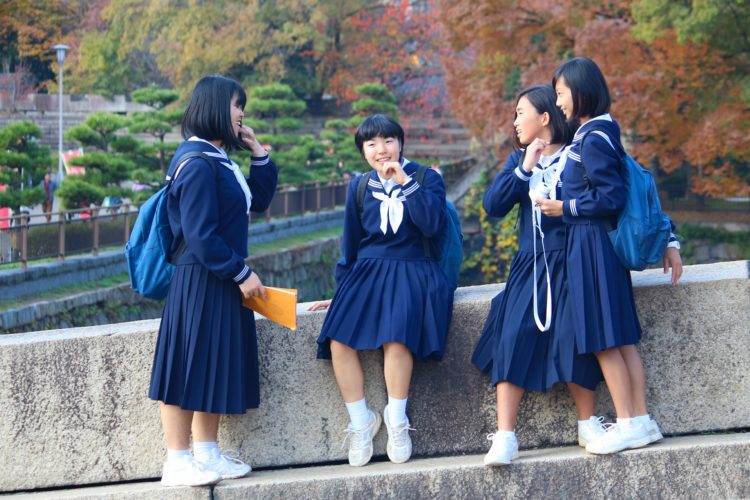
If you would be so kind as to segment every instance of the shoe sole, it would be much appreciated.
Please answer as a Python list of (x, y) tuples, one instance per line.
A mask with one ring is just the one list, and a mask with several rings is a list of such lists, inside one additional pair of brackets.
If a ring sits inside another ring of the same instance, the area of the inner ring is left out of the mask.
[(177, 482), (173, 483), (170, 482), (160, 481), (161, 485), (165, 487), (195, 487), (215, 485), (224, 479), (220, 477), (215, 480), (210, 481), (192, 484), (182, 483)]
[[(382, 418), (379, 413), (373, 412), (375, 416), (376, 421), (371, 432), (371, 440), (373, 440), (379, 431), (382, 424)], [(361, 467), (367, 464), (371, 460), (373, 453), (373, 447), (371, 443), (370, 448), (370, 452), (367, 460), (361, 463), (353, 463), (349, 459), (349, 465), (355, 467)]]
[(484, 460), (484, 465), (489, 467), (502, 466), (511, 464), (511, 462), (519, 457), (519, 456), (518, 452), (514, 453), (510, 460), (506, 461), (497, 460), (485, 461)]
[(400, 460), (401, 459), (396, 459), (392, 456), (392, 452), (391, 449), (387, 448), (387, 455), (389, 459), (392, 463), (396, 463), (399, 464), (407, 462), (411, 457), (411, 451), (409, 452), (409, 456), (404, 459)]
[(643, 447), (649, 444), (649, 437), (645, 437), (641, 439), (630, 444), (629, 444), (622, 447), (601, 449), (597, 450), (592, 448), (591, 450), (589, 445), (586, 446), (586, 452), (593, 454), (602, 455), (617, 453), (624, 450), (629, 449), (634, 449)]
[(655, 443), (664, 439), (664, 436), (659, 431), (659, 433), (651, 435), (650, 433), (649, 437), (649, 444)]
[(225, 480), (228, 479), (237, 479), (245, 477), (249, 475), (252, 471), (252, 470), (253, 469), (249, 470), (245, 473), (240, 475), (223, 475), (222, 474), (221, 479)]

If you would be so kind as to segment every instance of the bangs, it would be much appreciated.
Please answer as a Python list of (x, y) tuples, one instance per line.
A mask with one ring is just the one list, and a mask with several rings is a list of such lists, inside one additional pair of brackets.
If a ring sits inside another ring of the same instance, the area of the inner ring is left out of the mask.
[(400, 124), (393, 120), (381, 114), (375, 114), (365, 119), (356, 130), (354, 139), (357, 147), (362, 154), (364, 143), (377, 137), (386, 138), (397, 138), (402, 150), (404, 143), (404, 131)]

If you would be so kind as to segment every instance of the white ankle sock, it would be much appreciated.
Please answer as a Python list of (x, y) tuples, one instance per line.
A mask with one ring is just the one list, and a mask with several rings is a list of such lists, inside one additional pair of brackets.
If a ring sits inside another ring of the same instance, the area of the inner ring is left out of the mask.
[(204, 462), (208, 460), (213, 456), (214, 450), (218, 450), (217, 442), (213, 441), (211, 442), (193, 442), (193, 447), (195, 459), (200, 462)]
[(167, 462), (186, 461), (192, 459), (189, 449), (179, 450), (171, 449), (167, 449)]
[(633, 418), (617, 418), (616, 421), (618, 425), (629, 426), (634, 424), (638, 422)]
[(406, 409), (408, 398), (404, 399), (398, 399), (388, 396), (388, 404), (389, 422), (391, 426), (401, 426), (407, 423), (408, 419), (406, 415)]
[(361, 400), (345, 404), (349, 415), (352, 428), (358, 430), (365, 429), (369, 423), (370, 417), (368, 408), (366, 402), (366, 398), (361, 399)]

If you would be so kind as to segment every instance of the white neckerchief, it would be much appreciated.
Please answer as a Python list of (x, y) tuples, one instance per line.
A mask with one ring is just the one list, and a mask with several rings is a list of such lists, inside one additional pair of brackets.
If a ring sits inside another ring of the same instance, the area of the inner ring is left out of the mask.
[(206, 155), (218, 158), (220, 159), (219, 163), (231, 170), (234, 175), (237, 182), (245, 195), (246, 203), (246, 213), (249, 214), (252, 201), (252, 194), (246, 180), (239, 167), (233, 160), (229, 159), (226, 153), (223, 149), (219, 148), (210, 142), (195, 136), (188, 138), (189, 141), (197, 141), (204, 142), (214, 148), (217, 152), (204, 152)]
[[(573, 145), (582, 138), (581, 129), (593, 121), (600, 120), (612, 122), (611, 114), (607, 113), (595, 117), (586, 122), (577, 129), (574, 135), (573, 141), (569, 146), (565, 147), (561, 155), (555, 175), (554, 180), (555, 185), (560, 181), (562, 173), (563, 172), (567, 161), (568, 153)], [(554, 188), (550, 194), (550, 199), (556, 200), (556, 191)]]
[[(386, 235), (389, 222), (394, 234), (397, 232), (403, 220), (403, 214), (404, 212), (403, 203), (400, 197), (402, 190), (401, 185), (392, 179), (385, 180), (376, 173), (385, 193), (372, 191), (372, 196), (376, 199), (381, 201), (380, 208), (380, 217), (381, 215), (380, 230)], [(409, 163), (409, 160), (402, 158), (402, 167)]]

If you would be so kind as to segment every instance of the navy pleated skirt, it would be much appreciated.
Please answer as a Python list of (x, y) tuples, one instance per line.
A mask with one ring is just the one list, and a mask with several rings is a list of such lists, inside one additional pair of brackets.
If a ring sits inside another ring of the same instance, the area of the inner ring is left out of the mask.
[(597, 223), (590, 224), (570, 224), (567, 228), (567, 284), (572, 321), (575, 329), (577, 350), (583, 353), (593, 353), (616, 347), (639, 343), (641, 336), (641, 328), (638, 318), (633, 295), (630, 273), (620, 262), (615, 253), (605, 227)]
[(418, 360), (442, 358), (452, 313), (453, 292), (445, 277), (434, 260), (403, 260), (372, 258), (358, 259), (342, 281), (334, 296), (318, 339), (318, 358), (331, 359), (330, 340), (335, 340), (357, 350), (379, 349), (384, 343), (393, 342), (404, 344)]
[[(502, 382), (509, 382), (530, 391), (544, 392), (559, 382), (572, 382), (592, 390), (603, 377), (596, 358), (592, 355), (581, 355), (576, 352), (574, 331), (566, 302), (564, 250), (548, 251), (547, 256), (550, 273), (553, 313), (551, 328), (546, 332), (540, 332), (533, 317), (533, 274), (534, 254), (530, 252), (519, 252), (512, 263), (505, 289), (492, 300), (491, 307), (481, 335), (472, 357), (473, 364), (490, 377), (492, 385)], [(537, 285), (539, 318), (544, 324), (547, 300), (546, 291), (546, 278), (543, 258), (540, 254), (537, 258)]]
[(257, 408), (259, 403), (259, 380), (256, 329), (253, 312), (242, 306), (241, 293), (237, 284), (230, 280), (219, 279), (201, 264), (177, 265), (170, 287), (161, 321), (152, 370), (149, 398), (189, 410), (224, 414), (243, 413), (250, 408)]

